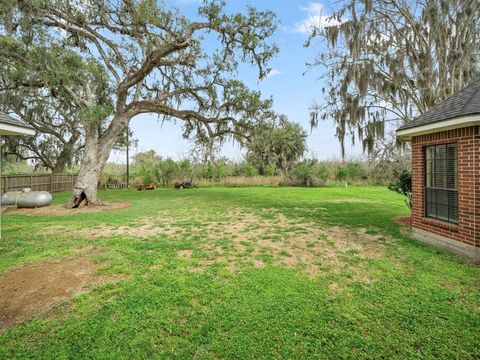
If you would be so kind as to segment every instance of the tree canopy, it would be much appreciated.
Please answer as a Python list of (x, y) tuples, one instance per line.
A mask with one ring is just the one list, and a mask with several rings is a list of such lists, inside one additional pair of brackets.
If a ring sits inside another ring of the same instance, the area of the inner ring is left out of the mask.
[(286, 172), (303, 156), (306, 150), (306, 133), (302, 127), (298, 124), (290, 121), (284, 116), (280, 116), (271, 120), (264, 121), (256, 126), (245, 145), (247, 149), (247, 159), (257, 170), (262, 175), (272, 175), (274, 171)]
[(85, 116), (85, 108), (72, 101), (72, 95), (82, 94), (82, 86), (87, 91), (107, 92), (106, 77), (98, 63), (91, 59), (85, 59), (74, 51), (61, 46), (50, 36), (40, 31), (33, 36), (26, 36), (26, 32), (21, 31), (16, 35), (5, 26), (0, 29), (0, 109), (5, 112), (15, 114), (37, 130), (36, 137), (7, 138), (7, 151), (23, 158), (34, 160), (37, 165), (60, 173), (64, 168), (78, 162), (81, 156), (83, 147), (83, 134), (82, 121)]
[(321, 69), (325, 85), (322, 89), (323, 98), (313, 108), (311, 116), (312, 126), (317, 126), (320, 120), (333, 120), (337, 126), (336, 133), (341, 143), (343, 155), (345, 138), (350, 136), (353, 143), (357, 137), (363, 142), (364, 151), (372, 152), (375, 139), (384, 137), (385, 121), (407, 122), (465, 86), (479, 74), (480, 54), (480, 2), (476, 0), (349, 0), (341, 3), (339, 9), (332, 14), (329, 26), (312, 28), (309, 46), (319, 39), (328, 47), (319, 53), (310, 66)]
[[(266, 62), (277, 52), (277, 47), (266, 42), (276, 28), (273, 13), (257, 11), (250, 7), (246, 14), (228, 15), (224, 13), (224, 3), (220, 1), (207, 2), (197, 11), (201, 21), (191, 21), (175, 10), (155, 1), (126, 1), (115, 2), (96, 0), (82, 1), (38, 0), (16, 2), (21, 13), (22, 23), (29, 24), (30, 28), (23, 28), (13, 20), (12, 29), (22, 29), (23, 33), (36, 32), (38, 28), (47, 27), (55, 32), (60, 46), (72, 49), (85, 59), (93, 59), (103, 67), (108, 76), (108, 85), (112, 88), (111, 98), (115, 105), (110, 111), (111, 115), (123, 115), (130, 118), (141, 113), (154, 112), (168, 118), (177, 118), (185, 121), (185, 132), (198, 131), (199, 135), (216, 135), (236, 132), (270, 102), (261, 101), (259, 92), (250, 92), (244, 84), (232, 76), (238, 67), (239, 61), (250, 63), (258, 68), (259, 79), (265, 77), (269, 70)], [(72, 100), (87, 108), (94, 94), (83, 97), (71, 93)], [(203, 45), (205, 38), (216, 36), (220, 45), (211, 52)]]

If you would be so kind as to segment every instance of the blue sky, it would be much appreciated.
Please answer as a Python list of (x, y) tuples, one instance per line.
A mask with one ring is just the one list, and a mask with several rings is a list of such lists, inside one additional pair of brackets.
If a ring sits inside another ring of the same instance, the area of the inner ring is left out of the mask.
[[(323, 44), (318, 43), (309, 48), (304, 47), (309, 24), (325, 22), (333, 7), (327, 3), (290, 0), (227, 0), (227, 10), (231, 12), (242, 11), (247, 4), (260, 9), (268, 9), (275, 12), (281, 24), (273, 39), (280, 46), (280, 52), (271, 62), (272, 73), (270, 77), (258, 83), (255, 68), (242, 68), (238, 76), (251, 88), (260, 90), (265, 97), (273, 96), (275, 112), (286, 114), (290, 120), (300, 123), (309, 133), (308, 141), (309, 155), (320, 159), (340, 159), (340, 148), (333, 123), (329, 121), (322, 122), (319, 127), (310, 132), (309, 119), (309, 109), (313, 102), (320, 95), (321, 83), (318, 79), (321, 70), (312, 70), (303, 75), (307, 69), (306, 62), (312, 59)], [(131, 122), (131, 127), (139, 141), (137, 148), (132, 149), (132, 153), (153, 149), (160, 155), (177, 159), (186, 154), (192, 144), (181, 137), (181, 122), (160, 124), (154, 114), (135, 117)], [(194, 17), (201, 0), (169, 0), (165, 4), (177, 6), (184, 15)], [(221, 154), (235, 160), (242, 160), (243, 154), (238, 145), (226, 143)], [(359, 146), (353, 147), (347, 144), (347, 157), (356, 157), (363, 154)], [(119, 163), (124, 162), (124, 153), (116, 152), (111, 155), (111, 160)]]

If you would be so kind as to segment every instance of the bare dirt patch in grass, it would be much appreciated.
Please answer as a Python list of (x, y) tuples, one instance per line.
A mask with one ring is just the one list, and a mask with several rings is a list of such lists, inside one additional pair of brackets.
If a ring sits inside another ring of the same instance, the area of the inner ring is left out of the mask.
[(89, 239), (94, 238), (105, 237), (120, 236), (118, 235), (140, 238), (147, 238), (154, 237), (159, 235), (172, 236), (182, 231), (182, 229), (180, 228), (167, 225), (162, 227), (156, 226), (149, 224), (145, 224), (141, 222), (138, 226), (126, 226), (114, 227), (104, 224), (98, 227), (76, 231), (76, 233)]
[(105, 203), (101, 205), (95, 206), (84, 206), (77, 209), (66, 209), (62, 204), (55, 205), (51, 205), (43, 207), (37, 208), (18, 208), (10, 207), (4, 212), (7, 214), (17, 214), (35, 216), (46, 216), (69, 215), (73, 215), (81, 213), (94, 213), (106, 211), (122, 210), (130, 207), (130, 204), (126, 202), (114, 202), (110, 203)]
[[(300, 269), (310, 276), (314, 277), (330, 273), (339, 273), (344, 269), (348, 269), (352, 279), (360, 281), (370, 281), (367, 275), (361, 271), (362, 263), (383, 256), (386, 239), (378, 234), (370, 234), (364, 229), (355, 229), (335, 227), (326, 228), (317, 223), (311, 222), (306, 222), (302, 219), (290, 218), (281, 213), (273, 214), (266, 218), (258, 214), (249, 213), (241, 209), (237, 209), (223, 215), (222, 221), (212, 222), (208, 225), (204, 237), (208, 242), (196, 244), (209, 256), (204, 259), (195, 259), (201, 262), (190, 269), (196, 272), (201, 271), (214, 264), (227, 263), (238, 264), (235, 268), (240, 269), (246, 266), (265, 267), (262, 256), (270, 257), (272, 264)], [(220, 253), (216, 252), (208, 241), (218, 241), (226, 238), (231, 245), (225, 252)], [(355, 262), (354, 267), (350, 266), (351, 259)]]
[(192, 256), (192, 252), (193, 254), (192, 250), (180, 250), (182, 251), (178, 251), (177, 255), (182, 258), (186, 259), (190, 259)]
[(104, 251), (103, 249), (92, 246), (82, 246), (84, 247), (80, 247), (73, 250), (75, 254), (81, 254), (98, 255), (103, 253)]
[[(89, 287), (116, 280), (115, 278), (103, 276), (95, 276), (95, 272), (100, 265), (87, 258), (65, 259), (55, 262), (46, 262), (12, 269), (0, 276), (0, 332), (15, 324), (46, 313), (59, 303), (68, 300), (74, 296), (86, 291)], [(88, 250), (82, 249), (79, 252), (84, 252)]]
[(253, 266), (256, 268), (263, 268), (265, 265), (263, 261), (259, 260), (254, 260), (253, 262)]
[(152, 217), (139, 219), (127, 226), (114, 227), (104, 224), (95, 228), (81, 229), (78, 233), (88, 238), (119, 236), (150, 238), (162, 236), (172, 241), (192, 241), (192, 248), (199, 251), (199, 255), (192, 259), (192, 250), (182, 250), (177, 253), (178, 258), (186, 261), (191, 271), (197, 272), (202, 271), (213, 265), (223, 264), (228, 268), (240, 269), (262, 263), (262, 267), (269, 264), (289, 267), (298, 269), (313, 277), (330, 273), (339, 274), (346, 268), (353, 278), (365, 278), (364, 273), (360, 270), (364, 264), (370, 260), (383, 256), (385, 244), (389, 241), (378, 234), (369, 232), (364, 229), (337, 227), (326, 227), (322, 224), (296, 217), (290, 217), (274, 209), (265, 209), (255, 212), (246, 208), (234, 208), (227, 212), (178, 210), (165, 210)]

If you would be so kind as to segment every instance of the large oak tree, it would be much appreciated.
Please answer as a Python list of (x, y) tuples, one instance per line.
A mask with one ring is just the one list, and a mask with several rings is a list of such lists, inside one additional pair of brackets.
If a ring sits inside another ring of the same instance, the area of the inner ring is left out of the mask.
[(195, 19), (190, 19), (154, 0), (123, 1), (84, 0), (19, 0), (13, 3), (11, 23), (12, 29), (21, 23), (30, 25), (31, 29), (47, 27), (49, 32), (57, 32), (60, 45), (71, 49), (88, 61), (101, 64), (108, 86), (98, 87), (87, 79), (82, 87), (71, 92), (70, 99), (83, 109), (81, 120), (85, 138), (84, 153), (78, 178), (69, 206), (78, 206), (83, 199), (89, 204), (98, 204), (97, 183), (112, 148), (133, 117), (143, 113), (156, 113), (165, 120), (174, 119), (182, 120), (185, 137), (193, 133), (199, 138), (226, 136), (240, 137), (258, 119), (270, 116), (271, 100), (262, 100), (260, 93), (250, 90), (240, 81), (235, 78), (240, 63), (249, 63), (256, 67), (260, 80), (268, 74), (268, 62), (277, 51), (276, 46), (268, 42), (276, 27), (274, 13), (248, 8), (245, 13), (226, 14), (222, 1), (206, 1), (199, 9)]

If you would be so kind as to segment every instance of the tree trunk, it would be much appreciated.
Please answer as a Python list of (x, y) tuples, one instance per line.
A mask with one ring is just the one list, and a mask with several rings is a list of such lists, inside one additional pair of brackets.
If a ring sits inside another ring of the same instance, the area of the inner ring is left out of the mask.
[(71, 149), (66, 147), (70, 145), (66, 145), (66, 146), (61, 152), (56, 160), (55, 164), (52, 170), (53, 174), (58, 174), (63, 173), (64, 170), (67, 165), (72, 163), (72, 157), (73, 155)]
[(111, 121), (117, 126), (113, 126), (111, 130), (100, 136), (99, 132), (99, 128), (97, 124), (92, 124), (85, 127), (85, 141), (84, 154), (80, 165), (80, 169), (73, 193), (65, 207), (68, 208), (77, 208), (83, 205), (90, 206), (101, 205), (101, 201), (98, 199), (97, 192), (98, 184), (104, 167), (109, 157), (111, 151), (117, 139), (128, 124), (128, 120), (115, 118)]

